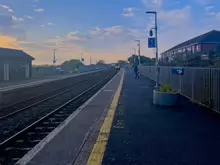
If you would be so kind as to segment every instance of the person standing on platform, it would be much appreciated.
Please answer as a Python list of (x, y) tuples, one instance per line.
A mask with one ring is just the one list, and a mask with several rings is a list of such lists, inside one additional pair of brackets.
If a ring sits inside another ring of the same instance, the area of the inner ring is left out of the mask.
[(134, 67), (135, 79), (139, 79), (139, 70), (138, 65), (135, 65), (134, 63)]

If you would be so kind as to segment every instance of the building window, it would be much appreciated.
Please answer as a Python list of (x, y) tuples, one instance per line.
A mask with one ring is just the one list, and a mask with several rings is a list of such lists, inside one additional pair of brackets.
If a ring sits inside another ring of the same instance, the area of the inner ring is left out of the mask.
[(178, 53), (181, 53), (182, 51), (182, 49), (180, 49), (179, 48)]
[(187, 52), (191, 52), (192, 51), (191, 47), (188, 47), (187, 50)]
[(195, 53), (195, 46), (192, 46), (192, 52)]
[(201, 50), (201, 45), (196, 45), (196, 52), (200, 52)]

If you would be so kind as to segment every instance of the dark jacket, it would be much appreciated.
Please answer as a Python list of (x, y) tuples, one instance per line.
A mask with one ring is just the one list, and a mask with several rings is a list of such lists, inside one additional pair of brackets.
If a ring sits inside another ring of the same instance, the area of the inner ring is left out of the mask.
[(134, 65), (134, 72), (138, 72), (138, 66), (136, 65)]

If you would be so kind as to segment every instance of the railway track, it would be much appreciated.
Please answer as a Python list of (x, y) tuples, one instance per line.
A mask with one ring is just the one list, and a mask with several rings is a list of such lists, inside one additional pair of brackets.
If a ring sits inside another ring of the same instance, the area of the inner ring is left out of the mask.
[(99, 77), (103, 78), (102, 77), (109, 74), (109, 73), (113, 71), (109, 70), (108, 71), (104, 71), (100, 72), (94, 76), (88, 78), (83, 84), (79, 84), (73, 88), (63, 92), (50, 97), (37, 103), (33, 105), (29, 105), (26, 107), (11, 113), (11, 114), (6, 115), (4, 119), (0, 120), (0, 143), (11, 136), (12, 136), (18, 132), (26, 127), (26, 126), (31, 124), (46, 114), (52, 111), (69, 100), (73, 97), (85, 90), (87, 89), (93, 84), (97, 83), (100, 79)]
[(87, 75), (87, 77), (83, 77), (80, 79), (78, 79), (70, 85), (67, 85), (63, 87), (56, 89), (52, 91), (46, 92), (36, 96), (32, 97), (29, 98), (12, 104), (4, 107), (0, 109), (0, 120), (3, 120), (15, 114), (25, 110), (34, 106), (41, 103), (53, 98), (71, 90), (78, 84), (86, 83), (84, 82), (88, 80), (88, 79), (96, 76), (97, 74), (98, 73), (93, 73), (95, 74)]
[(111, 71), (105, 76), (98, 81), (91, 83), (89, 87), (78, 93), (75, 97), (70, 99), (61, 106), (57, 108), (52, 111), (46, 113), (41, 117), (37, 120), (12, 136), (0, 143), (0, 165), (5, 165), (14, 164), (21, 158), (29, 151), (38, 143), (60, 124), (80, 106), (93, 95), (105, 84), (116, 74), (116, 71)]

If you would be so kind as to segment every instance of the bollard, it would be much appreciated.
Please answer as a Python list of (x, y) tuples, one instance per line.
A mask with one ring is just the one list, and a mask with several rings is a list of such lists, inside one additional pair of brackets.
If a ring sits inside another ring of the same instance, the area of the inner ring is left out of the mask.
[(2, 96), (2, 92), (0, 92), (0, 109), (1, 109), (3, 97)]

